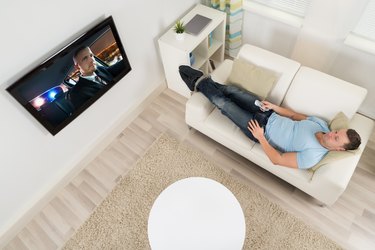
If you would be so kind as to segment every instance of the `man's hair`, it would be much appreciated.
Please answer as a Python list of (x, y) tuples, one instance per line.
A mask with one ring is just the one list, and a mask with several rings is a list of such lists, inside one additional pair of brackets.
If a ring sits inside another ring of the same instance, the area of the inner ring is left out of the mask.
[(87, 48), (89, 48), (89, 47), (85, 45), (82, 45), (79, 47), (74, 51), (73, 58), (74, 63), (76, 63), (75, 59), (79, 53), (83, 50)]
[(348, 129), (346, 133), (349, 139), (349, 143), (345, 144), (344, 146), (345, 150), (354, 150), (358, 148), (360, 146), (361, 142), (361, 138), (359, 134), (353, 129)]

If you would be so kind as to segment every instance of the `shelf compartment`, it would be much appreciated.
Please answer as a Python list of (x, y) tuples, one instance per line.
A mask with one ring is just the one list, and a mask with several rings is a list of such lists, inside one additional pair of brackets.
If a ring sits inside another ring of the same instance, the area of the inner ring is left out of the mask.
[(193, 53), (194, 57), (195, 55), (195, 60), (193, 64), (192, 63), (192, 67), (197, 69), (201, 67), (202, 67), (202, 65), (206, 62), (206, 58), (204, 57)]
[(214, 53), (218, 51), (218, 50), (223, 44), (223, 43), (217, 40), (213, 39), (212, 41), (212, 45), (208, 48), (208, 57), (211, 57)]

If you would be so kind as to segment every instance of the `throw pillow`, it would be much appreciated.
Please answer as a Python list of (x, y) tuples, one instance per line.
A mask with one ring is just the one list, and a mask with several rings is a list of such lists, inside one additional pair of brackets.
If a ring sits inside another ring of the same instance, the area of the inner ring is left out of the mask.
[[(333, 162), (339, 160), (355, 155), (358, 152), (358, 148), (357, 150), (339, 151), (329, 151), (325, 157), (310, 169), (313, 173), (317, 170), (322, 166)], [(349, 120), (343, 112), (339, 112), (332, 120), (329, 124), (330, 131), (331, 130), (339, 130), (345, 128), (345, 129), (349, 128)]]
[(243, 88), (252, 93), (256, 94), (262, 100), (266, 99), (267, 95), (272, 89), (277, 79), (276, 73), (272, 71), (258, 66), (248, 62), (242, 59), (235, 59), (233, 63), (232, 70), (228, 79), (228, 84), (236, 85)]
[(332, 120), (329, 125), (330, 130), (339, 130), (345, 128), (345, 129), (349, 128), (349, 120), (343, 112), (339, 112)]

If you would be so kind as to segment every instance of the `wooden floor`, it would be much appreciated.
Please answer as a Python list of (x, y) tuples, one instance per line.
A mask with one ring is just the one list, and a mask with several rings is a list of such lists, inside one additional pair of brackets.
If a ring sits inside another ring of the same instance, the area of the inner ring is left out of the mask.
[(184, 110), (186, 99), (167, 89), (157, 98), (94, 160), (62, 190), (58, 193), (42, 211), (24, 228), (17, 235), (4, 249), (60, 249), (73, 234), (110, 192), (122, 176), (126, 175), (135, 163), (161, 134), (166, 132), (209, 156), (215, 163), (229, 173), (243, 181), (311, 226), (337, 242), (346, 249), (375, 249), (375, 133), (374, 131), (364, 153), (347, 189), (339, 200), (332, 207), (320, 207), (315, 200), (292, 186), (215, 142), (197, 131), (188, 129), (184, 121)]

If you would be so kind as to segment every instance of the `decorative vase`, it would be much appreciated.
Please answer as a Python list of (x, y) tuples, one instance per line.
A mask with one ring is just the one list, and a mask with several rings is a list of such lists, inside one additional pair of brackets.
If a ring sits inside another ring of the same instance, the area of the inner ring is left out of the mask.
[(176, 37), (176, 40), (180, 41), (184, 40), (185, 34), (186, 33), (175, 33)]

